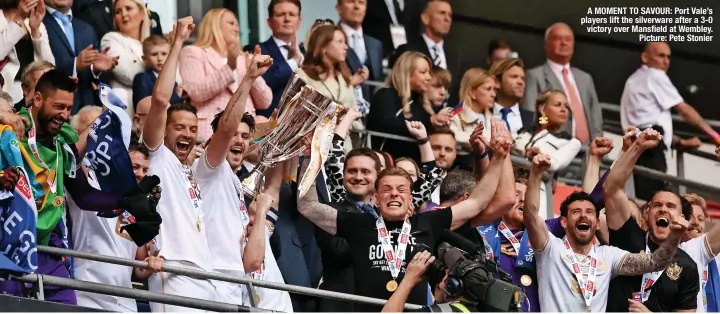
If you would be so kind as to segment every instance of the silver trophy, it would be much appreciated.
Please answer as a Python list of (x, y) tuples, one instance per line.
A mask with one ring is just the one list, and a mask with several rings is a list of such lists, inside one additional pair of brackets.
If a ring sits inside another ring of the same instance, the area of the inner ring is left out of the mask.
[(339, 106), (329, 98), (318, 92), (298, 75), (294, 73), (287, 85), (279, 101), (278, 108), (277, 126), (268, 134), (250, 146), (249, 152), (257, 151), (259, 163), (242, 181), (242, 186), (245, 196), (254, 199), (256, 195), (260, 193), (263, 186), (265, 170), (272, 167), (276, 164), (290, 159), (300, 155), (306, 148), (303, 143), (302, 139), (315, 130), (324, 119), (335, 114)]

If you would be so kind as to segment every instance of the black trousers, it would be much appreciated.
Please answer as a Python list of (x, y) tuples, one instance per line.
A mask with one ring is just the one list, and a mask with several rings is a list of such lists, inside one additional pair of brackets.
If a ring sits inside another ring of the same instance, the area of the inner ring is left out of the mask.
[[(665, 153), (667, 146), (662, 142), (657, 146), (646, 150), (639, 158), (637, 162), (637, 165), (660, 171), (666, 173), (668, 169)], [(636, 198), (647, 201), (650, 201), (655, 192), (666, 188), (667, 185), (666, 181), (653, 179), (642, 175), (634, 174), (634, 185)], [(655, 125), (650, 127), (664, 136), (664, 130), (661, 126)]]

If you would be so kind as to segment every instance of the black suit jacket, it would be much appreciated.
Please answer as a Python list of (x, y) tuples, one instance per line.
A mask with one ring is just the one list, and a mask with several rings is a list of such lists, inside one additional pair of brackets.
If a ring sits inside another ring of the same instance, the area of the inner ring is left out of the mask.
[[(383, 46), (384, 57), (389, 57), (395, 49), (394, 49), (390, 32), (390, 27), (392, 24), (392, 19), (388, 10), (385, 0), (367, 0), (367, 12), (362, 24), (364, 33), (381, 41)], [(406, 34), (409, 38), (412, 34), (420, 34), (422, 27), (420, 16), (426, 5), (427, 0), (405, 0), (404, 10), (398, 14), (398, 21), (405, 27)]]
[[(75, 0), (73, 4), (73, 13), (77, 18), (81, 19), (91, 25), (96, 30), (98, 42), (100, 41), (105, 34), (114, 30), (113, 11), (113, 1), (89, 0)], [(156, 12), (150, 11), (151, 29), (151, 35), (163, 35), (160, 23), (159, 16)]]
[[(448, 101), (449, 104), (457, 104), (459, 101), (458, 94), (461, 78), (465, 71), (465, 67), (462, 61), (462, 55), (461, 50), (455, 48), (452, 44), (445, 41), (443, 44), (443, 48), (446, 60), (447, 69), (451, 74), (451, 80), (450, 97)], [(432, 60), (432, 55), (422, 35), (416, 35), (408, 38), (408, 43), (400, 46), (395, 51), (389, 60), (389, 67), (392, 68), (399, 57), (406, 51), (414, 51), (422, 53)]]
[(521, 108), (520, 109), (520, 114), (523, 125), (523, 128), (529, 128), (533, 126), (535, 121), (534, 120), (534, 113), (528, 110)]
[[(50, 47), (55, 59), (56, 68), (69, 76), (73, 76), (76, 55), (91, 44), (96, 50), (99, 46), (96, 33), (92, 26), (78, 18), (73, 18), (72, 23), (74, 34), (75, 46), (73, 51), (62, 28), (50, 13), (46, 11), (43, 22), (47, 30)], [(100, 104), (92, 85), (94, 78), (89, 68), (77, 72), (78, 84), (78, 90), (75, 94), (74, 104), (72, 110), (73, 115), (82, 107), (89, 104)]]
[[(133, 107), (136, 111), (137, 104), (144, 98), (152, 95), (155, 84), (157, 78), (155, 74), (152, 70), (146, 70), (139, 73), (134, 77), (132, 88), (133, 92), (132, 99), (133, 97)], [(174, 87), (172, 95), (170, 101), (171, 104), (180, 103), (182, 102), (182, 98), (177, 93), (178, 84), (176, 83)]]
[[(384, 76), (382, 64), (383, 54), (383, 50), (382, 43), (378, 40), (370, 36), (363, 34), (364, 42), (367, 55), (367, 58), (364, 64), (360, 62), (360, 59), (353, 49), (348, 49), (346, 60), (348, 66), (353, 74), (355, 73), (365, 65), (370, 71), (370, 75), (368, 79), (374, 81), (383, 81), (385, 76)], [(372, 87), (368, 85), (362, 85), (363, 95), (366, 100), (370, 101), (372, 96)]]

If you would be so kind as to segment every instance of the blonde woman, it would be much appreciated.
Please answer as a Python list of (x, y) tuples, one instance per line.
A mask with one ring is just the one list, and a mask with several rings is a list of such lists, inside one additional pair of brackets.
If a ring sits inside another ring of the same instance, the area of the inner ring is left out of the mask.
[[(367, 129), (373, 131), (412, 138), (406, 126), (405, 121), (417, 121), (422, 123), (430, 133), (433, 128), (447, 126), (449, 122), (449, 116), (446, 111), (436, 115), (429, 100), (424, 95), (428, 88), (431, 80), (430, 68), (432, 63), (428, 57), (421, 53), (409, 51), (402, 54), (393, 66), (392, 73), (387, 79), (385, 87), (378, 90), (373, 97), (371, 110), (367, 118)], [(375, 136), (372, 140), (373, 149), (390, 153), (393, 158), (408, 157), (420, 163), (420, 153), (417, 144), (404, 141), (385, 139)]]
[(119, 57), (118, 65), (111, 71), (112, 75), (109, 84), (113, 89), (121, 95), (126, 94), (125, 100), (127, 105), (126, 110), (131, 117), (134, 113), (133, 111), (132, 92), (132, 85), (134, 77), (145, 70), (143, 59), (143, 54), (142, 41), (149, 36), (151, 24), (149, 17), (145, 9), (145, 5), (143, 0), (115, 0), (113, 4), (114, 16), (114, 23), (115, 31), (109, 32), (102, 37), (100, 45), (103, 50), (109, 49), (107, 54), (114, 57)]
[[(216, 8), (207, 12), (200, 23), (198, 31), (198, 39), (195, 44), (184, 48), (181, 53), (179, 63), (180, 76), (184, 78), (181, 87), (189, 96), (193, 105), (198, 109), (198, 138), (206, 140), (210, 138), (212, 134), (211, 123), (215, 115), (224, 109), (245, 75), (247, 62), (250, 54), (243, 52), (239, 39), (239, 29), (237, 17), (230, 10), (223, 8)], [(272, 101), (272, 91), (262, 77), (258, 77), (255, 81), (246, 103), (246, 111), (255, 116), (255, 109), (267, 109)]]
[(472, 149), (469, 139), (474, 129), (481, 123), (485, 126), (483, 136), (489, 141), (491, 135), (490, 128), (490, 122), (492, 118), (492, 109), (494, 105), (496, 93), (495, 85), (497, 80), (486, 70), (481, 68), (471, 68), (465, 72), (461, 81), (459, 93), (461, 103), (454, 108), (450, 122), (450, 128), (455, 134), (456, 141), (458, 146), (456, 164), (460, 166), (464, 169), (472, 169), (472, 159), (471, 157)]

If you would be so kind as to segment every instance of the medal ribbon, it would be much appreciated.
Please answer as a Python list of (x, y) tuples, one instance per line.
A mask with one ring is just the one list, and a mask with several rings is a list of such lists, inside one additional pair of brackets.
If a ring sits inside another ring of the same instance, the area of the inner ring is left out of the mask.
[[(651, 291), (650, 290), (654, 284), (663, 273), (664, 269), (656, 272), (648, 273), (643, 274), (642, 281), (640, 289), (640, 293), (642, 298), (642, 303), (648, 300)], [(648, 236), (646, 233), (646, 245), (645, 254), (651, 254), (651, 251), (648, 245)]]
[(394, 251), (391, 242), (391, 237), (382, 217), (379, 217), (376, 221), (376, 225), (378, 232), (378, 239), (382, 247), (393, 279), (397, 278), (401, 269), (404, 259), (405, 259), (407, 246), (409, 242), (409, 237), (411, 229), (411, 225), (408, 217), (406, 215), (401, 232), (398, 238), (398, 244), (397, 251)]
[(520, 242), (506, 225), (504, 222), (500, 222), (498, 229), (498, 230), (510, 243), (513, 247), (519, 258), (520, 250)]
[[(242, 183), (237, 176), (232, 175), (234, 186), (240, 202), (240, 213), (242, 226), (244, 231), (243, 234), (245, 238), (243, 245), (240, 249), (244, 250), (244, 247), (247, 243), (249, 236), (247, 232), (247, 227), (250, 221), (248, 212), (244, 202), (244, 193), (242, 187)], [(264, 259), (259, 269), (250, 273), (252, 279), (263, 281), (264, 277), (265, 261)], [(261, 289), (255, 287), (254, 290), (255, 295), (251, 296), (260, 298)]]
[(591, 250), (588, 256), (590, 261), (587, 274), (587, 280), (585, 279), (581, 270), (580, 262), (577, 259), (566, 237), (564, 237), (563, 242), (566, 250), (564, 259), (562, 258), (563, 261), (573, 273), (577, 281), (588, 312), (590, 311), (591, 302), (595, 291), (595, 280), (597, 272), (597, 260), (595, 257), (596, 246), (592, 246)]
[[(31, 122), (31, 126), (28, 135), (28, 145), (30, 149), (32, 154), (38, 162), (38, 164), (47, 174), (47, 182), (52, 193), (55, 194), (57, 193), (57, 171), (56, 171), (54, 179), (50, 170), (50, 169), (41, 157), (39, 153), (36, 135), (37, 131), (36, 125), (31, 113), (29, 115)], [(59, 156), (62, 152), (58, 151), (56, 154), (56, 167), (59, 169), (63, 169), (63, 166), (59, 164)], [(57, 145), (57, 141), (56, 139), (54, 141)]]
[(193, 181), (193, 177), (192, 170), (180, 164), (181, 171), (185, 174), (185, 178), (186, 188), (189, 195), (191, 201), (191, 205), (193, 209), (199, 209), (202, 203), (201, 197), (200, 196), (199, 191)]
[(706, 312), (707, 310), (707, 302), (706, 293), (705, 289), (708, 281), (708, 265), (705, 265), (703, 270), (700, 291), (703, 296), (703, 307), (704, 305)]
[(492, 248), (489, 244), (485, 235), (481, 234), (482, 238), (483, 236), (484, 244), (485, 256), (487, 260), (493, 260), (494, 258), (494, 254)]

